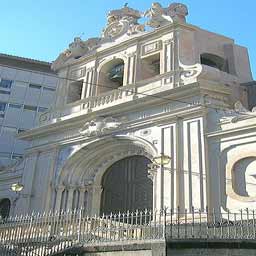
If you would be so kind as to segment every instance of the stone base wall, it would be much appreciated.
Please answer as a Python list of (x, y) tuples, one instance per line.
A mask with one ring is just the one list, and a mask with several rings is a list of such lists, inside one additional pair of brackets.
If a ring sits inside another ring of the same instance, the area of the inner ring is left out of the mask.
[(256, 254), (256, 249), (211, 249), (213, 248), (209, 249), (205, 248), (207, 249), (182, 249), (168, 250), (168, 251), (167, 255), (170, 256), (255, 256)]
[(227, 240), (223, 239), (223, 240), (210, 241), (204, 240), (184, 241), (186, 240), (180, 241), (171, 241), (167, 242), (167, 256), (212, 256), (256, 256), (256, 241), (252, 240), (243, 240), (239, 241), (237, 240), (231, 241), (233, 240)]
[(105, 252), (89, 253), (83, 254), (86, 256), (153, 256), (151, 250), (143, 250), (139, 251), (127, 251)]

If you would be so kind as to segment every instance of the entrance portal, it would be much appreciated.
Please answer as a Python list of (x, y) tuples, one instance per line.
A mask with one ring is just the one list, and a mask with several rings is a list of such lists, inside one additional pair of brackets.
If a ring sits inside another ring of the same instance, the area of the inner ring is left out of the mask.
[(107, 214), (111, 213), (124, 212), (128, 210), (132, 211), (146, 209), (152, 209), (153, 205), (153, 183), (148, 177), (148, 168), (147, 166), (151, 161), (147, 158), (143, 156), (131, 156), (118, 161), (108, 168), (102, 179), (102, 186), (103, 190), (101, 200), (101, 213)]

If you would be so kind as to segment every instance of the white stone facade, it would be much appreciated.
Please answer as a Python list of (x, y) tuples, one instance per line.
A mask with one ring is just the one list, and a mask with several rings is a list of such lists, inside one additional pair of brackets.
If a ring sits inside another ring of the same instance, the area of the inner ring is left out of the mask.
[[(255, 116), (253, 112), (248, 113), (242, 105), (247, 106), (247, 96), (241, 84), (252, 80), (248, 57), (246, 49), (235, 44), (233, 40), (186, 23), (187, 7), (181, 4), (172, 4), (167, 8), (162, 8), (160, 4), (154, 4), (144, 15), (149, 18), (146, 24), (139, 24), (140, 12), (127, 7), (110, 12), (108, 16), (108, 23), (101, 37), (84, 41), (77, 37), (52, 65), (60, 77), (57, 92), (56, 105), (54, 109), (41, 115), (38, 126), (33, 130), (22, 133), (18, 138), (31, 141), (32, 145), (26, 152), (26, 158), (19, 167), (22, 173), (19, 181), (24, 185), (24, 189), (13, 207), (15, 213), (56, 210), (78, 207), (85, 207), (88, 213), (100, 213), (102, 204), (103, 182), (106, 171), (115, 163), (127, 157), (142, 156), (150, 160), (162, 154), (170, 156), (172, 161), (167, 165), (148, 170), (149, 176), (152, 180), (153, 208), (170, 207), (191, 210), (192, 207), (203, 210), (207, 207), (225, 211), (247, 207), (254, 207), (256, 190), (251, 183), (255, 184), (253, 178), (254, 173), (256, 138)], [(112, 67), (123, 67), (122, 86), (116, 81), (109, 79)], [(1, 174), (8, 176), (14, 173)]]

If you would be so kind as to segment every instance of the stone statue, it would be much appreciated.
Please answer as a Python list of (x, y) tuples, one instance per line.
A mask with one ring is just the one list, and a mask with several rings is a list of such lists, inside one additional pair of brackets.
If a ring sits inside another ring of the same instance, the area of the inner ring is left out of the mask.
[(144, 16), (150, 18), (150, 19), (146, 24), (151, 27), (156, 28), (160, 27), (169, 23), (173, 23), (175, 21), (185, 22), (185, 17), (188, 13), (187, 7), (184, 4), (176, 3), (171, 4), (168, 8), (163, 8), (160, 3), (156, 2), (154, 4), (153, 2), (151, 8), (144, 13)]
[(67, 49), (59, 55), (59, 56), (52, 64), (52, 69), (55, 70), (61, 65), (63, 64), (69, 59), (73, 57), (74, 58), (78, 58), (84, 55), (100, 46), (101, 40), (101, 38), (89, 38), (88, 40), (84, 41), (79, 37), (75, 37), (73, 42), (69, 44), (69, 48)]
[(111, 131), (116, 129), (120, 127), (121, 123), (120, 121), (114, 118), (110, 117), (105, 117), (107, 118), (97, 118), (96, 120), (92, 120), (88, 122), (85, 123), (85, 124), (79, 131), (81, 135), (89, 137), (96, 136), (100, 136), (106, 134)]
[(107, 20), (108, 21), (107, 26), (103, 31), (103, 38), (108, 39), (114, 39), (123, 35), (126, 34), (130, 35), (144, 31), (144, 25), (138, 24), (138, 19), (141, 18), (142, 14), (138, 11), (128, 7), (126, 4), (122, 9), (110, 11), (108, 15)]

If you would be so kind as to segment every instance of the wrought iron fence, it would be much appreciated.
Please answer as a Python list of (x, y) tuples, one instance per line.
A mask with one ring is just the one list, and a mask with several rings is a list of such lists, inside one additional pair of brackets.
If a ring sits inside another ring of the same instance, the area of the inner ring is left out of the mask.
[(217, 210), (207, 211), (196, 210), (192, 207), (190, 210), (172, 209), (166, 209), (159, 211), (148, 210), (122, 213), (98, 216), (85, 216), (83, 209), (57, 213), (51, 213), (35, 214), (24, 216), (12, 217), (3, 221), (0, 226), (0, 255), (25, 255), (29, 256), (38, 255), (50, 255), (73, 247), (97, 245), (107, 243), (130, 241), (146, 240), (185, 239), (256, 239), (255, 213), (254, 210), (242, 210), (234, 213), (215, 211)]

